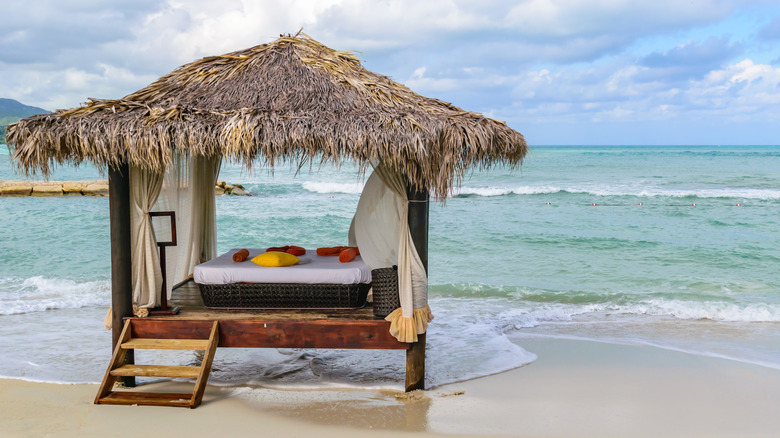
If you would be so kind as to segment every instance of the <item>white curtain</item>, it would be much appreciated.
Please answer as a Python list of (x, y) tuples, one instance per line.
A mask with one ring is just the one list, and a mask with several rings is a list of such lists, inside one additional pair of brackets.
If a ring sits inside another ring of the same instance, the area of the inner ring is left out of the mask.
[(355, 235), (355, 215), (352, 219), (348, 233), (348, 245), (351, 246), (357, 246), (357, 241)]
[[(198, 179), (200, 182), (193, 193), (193, 199), (199, 200), (198, 208), (202, 213), (202, 222), (198, 231), (198, 235), (200, 238), (200, 258), (196, 264), (211, 260), (217, 256), (217, 231), (216, 214), (215, 189), (221, 166), (221, 156), (213, 157), (198, 157), (193, 160), (193, 166), (196, 170), (196, 174), (202, 175)], [(195, 265), (192, 265), (188, 270), (187, 276), (191, 275)]]
[(350, 232), (354, 229), (354, 236), (364, 261), (371, 269), (398, 266), (400, 307), (385, 318), (391, 322), (390, 333), (401, 342), (416, 342), (419, 334), (425, 333), (428, 324), (433, 318), (427, 301), (427, 274), (413, 242), (408, 223), (408, 201), (405, 182), (402, 176), (391, 172), (380, 163), (369, 178), (363, 190)]
[[(182, 155), (176, 157), (173, 164), (166, 172), (159, 200), (152, 210), (157, 211), (175, 211), (178, 246), (166, 247), (166, 267), (167, 293), (169, 298), (173, 286), (189, 278), (198, 264), (216, 257), (216, 232), (215, 187), (219, 172), (221, 161), (220, 156), (210, 157)], [(170, 221), (167, 216), (155, 219), (155, 226), (160, 233), (161, 239), (165, 240), (170, 238)]]
[(163, 174), (151, 172), (130, 164), (131, 242), (133, 305), (135, 315), (146, 314), (141, 309), (153, 308), (159, 304), (159, 295), (162, 285), (162, 276), (159, 260), (159, 255), (154, 228), (149, 213), (157, 200), (162, 186)]

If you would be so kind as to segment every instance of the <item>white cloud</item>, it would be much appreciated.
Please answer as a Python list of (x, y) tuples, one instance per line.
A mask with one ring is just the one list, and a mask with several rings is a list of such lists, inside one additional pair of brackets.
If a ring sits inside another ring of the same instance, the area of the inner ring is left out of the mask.
[(422, 79), (424, 75), (426, 70), (426, 66), (422, 66), (414, 70), (414, 71), (411, 78), (413, 80), (418, 80)]
[[(704, 79), (689, 81), (683, 90), (662, 82), (639, 82), (634, 78), (647, 67), (630, 66), (619, 69), (610, 75), (597, 70), (569, 71), (552, 74), (545, 70), (531, 72), (517, 79), (514, 94), (518, 100), (502, 108), (491, 108), (495, 113), (502, 114), (520, 129), (530, 123), (562, 121), (590, 121), (598, 123), (613, 122), (672, 121), (689, 119), (731, 122), (749, 119), (753, 122), (769, 122), (780, 120), (780, 69), (770, 65), (756, 64), (749, 58), (709, 73)], [(593, 77), (601, 77), (600, 81), (593, 81)]]
[[(516, 123), (543, 122), (667, 120), (710, 115), (721, 117), (743, 111), (758, 119), (777, 119), (778, 71), (773, 66), (753, 62), (751, 41), (739, 40), (722, 32), (691, 39), (690, 29), (707, 29), (765, 2), (732, 0), (658, 0), (653, 2), (622, 0), (408, 0), (385, 1), (349, 0), (221, 0), (105, 2), (96, 0), (48, 1), (41, 3), (18, 2), (8, 5), (0, 38), (0, 95), (49, 109), (77, 106), (88, 97), (117, 98), (136, 90), (178, 66), (201, 57), (233, 51), (274, 40), (279, 34), (303, 31), (335, 49), (357, 50), (367, 68), (400, 79), (413, 90)], [(666, 41), (685, 34), (685, 39), (634, 54), (637, 42), (662, 36)], [(766, 17), (752, 37), (766, 39), (780, 18)], [(779, 52), (761, 59), (778, 58)]]
[(87, 70), (71, 67), (61, 70), (20, 71), (19, 67), (11, 66), (4, 69), (0, 63), (0, 82), (8, 89), (0, 92), (1, 96), (18, 100), (24, 103), (50, 110), (70, 108), (87, 101), (89, 97), (100, 98), (116, 98), (121, 97), (157, 79), (155, 75), (139, 75), (127, 69), (109, 65), (99, 65), (100, 70), (91, 69)]
[(504, 26), (517, 27), (520, 32), (532, 36), (581, 37), (585, 36), (602, 35), (606, 32), (616, 35), (627, 35), (633, 37), (649, 33), (656, 33), (660, 30), (665, 30), (711, 23), (727, 16), (741, 2), (716, 0), (694, 0), (683, 2), (676, 0), (637, 1), (623, 0), (527, 0), (519, 2), (511, 9), (502, 22)]
[(775, 68), (769, 65), (755, 64), (751, 59), (746, 59), (738, 63), (710, 73), (703, 80), (693, 82), (685, 94), (689, 97), (691, 105), (695, 107), (698, 111), (719, 113), (727, 117), (732, 114), (742, 116), (749, 115), (753, 117), (766, 117), (770, 120), (776, 120), (780, 117), (780, 113), (777, 109), (780, 102), (780, 68)]

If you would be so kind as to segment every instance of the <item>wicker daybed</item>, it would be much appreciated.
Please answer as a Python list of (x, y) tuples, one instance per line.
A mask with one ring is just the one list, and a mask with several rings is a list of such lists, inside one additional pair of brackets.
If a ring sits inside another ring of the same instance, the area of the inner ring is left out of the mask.
[(193, 278), (200, 288), (204, 304), (211, 309), (271, 309), (334, 308), (360, 308), (364, 306), (371, 284), (371, 271), (359, 256), (347, 263), (340, 263), (337, 257), (321, 257), (311, 250), (301, 257), (302, 264), (282, 267), (264, 267), (254, 264), (250, 259), (264, 252), (264, 249), (249, 249), (249, 259), (241, 262), (235, 262), (232, 257), (239, 249), (233, 249), (210, 261), (196, 266)]

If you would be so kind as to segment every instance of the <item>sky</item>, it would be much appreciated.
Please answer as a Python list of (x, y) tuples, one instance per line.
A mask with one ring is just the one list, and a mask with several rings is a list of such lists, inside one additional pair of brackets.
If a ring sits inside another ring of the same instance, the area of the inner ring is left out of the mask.
[(103, 0), (0, 0), (0, 96), (49, 110), (77, 107), (90, 98), (120, 98), (145, 86), (179, 66), (206, 56), (222, 54), (273, 41), (281, 34), (294, 34), (300, 30), (333, 49), (354, 51), (367, 69), (386, 75), (417, 92), (502, 121), (525, 135), (529, 145), (780, 145), (780, 3), (776, 0), (396, 0), (302, 0), (280, 1), (252, 0), (111, 1)]

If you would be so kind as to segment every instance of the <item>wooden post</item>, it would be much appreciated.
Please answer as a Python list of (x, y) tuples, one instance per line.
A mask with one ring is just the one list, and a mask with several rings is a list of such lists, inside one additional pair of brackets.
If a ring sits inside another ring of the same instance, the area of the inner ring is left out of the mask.
[[(109, 196), (111, 247), (112, 292), (112, 352), (120, 338), (124, 324), (123, 317), (132, 316), (132, 276), (130, 208), (130, 188), (129, 167), (126, 162), (115, 168), (109, 168), (108, 176), (109, 184)], [(125, 377), (121, 380), (127, 386), (135, 386), (135, 377)], [(127, 353), (126, 363), (134, 364), (134, 358), (132, 350)]]
[(419, 256), (425, 268), (427, 275), (428, 269), (428, 239), (429, 217), (429, 194), (427, 190), (415, 190), (411, 188), (407, 188), (407, 195), (409, 200), (408, 221), (411, 235)]
[(418, 334), (418, 341), (411, 344), (411, 348), (406, 351), (406, 368), (405, 391), (408, 392), (419, 389), (425, 389), (425, 349), (426, 347), (425, 334)]
[(149, 315), (173, 315), (178, 314), (180, 307), (169, 308), (167, 304), (167, 279), (166, 252), (165, 248), (168, 246), (177, 246), (176, 222), (175, 215), (175, 211), (165, 211), (163, 212), (149, 212), (149, 217), (156, 217), (167, 216), (170, 218), (171, 236), (171, 240), (163, 242), (158, 241), (157, 243), (159, 250), (160, 264), (163, 282), (162, 283), (159, 309), (150, 310)]
[[(409, 200), (408, 217), (408, 222), (413, 242), (427, 274), (428, 270), (428, 256), (429, 194), (427, 189), (417, 190), (407, 185), (407, 195)], [(413, 390), (425, 388), (425, 349), (426, 343), (425, 334), (420, 334), (417, 342), (413, 343), (407, 353), (405, 390), (408, 392)]]

